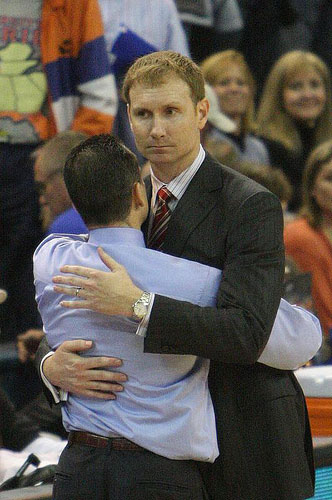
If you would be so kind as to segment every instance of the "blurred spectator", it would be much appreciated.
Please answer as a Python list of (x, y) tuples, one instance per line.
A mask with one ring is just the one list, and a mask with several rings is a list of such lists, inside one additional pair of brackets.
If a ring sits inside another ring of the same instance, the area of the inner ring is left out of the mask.
[[(330, 72), (332, 71), (332, 39), (331, 35), (332, 27), (332, 4), (330, 0), (317, 0), (320, 6), (319, 13), (317, 17), (317, 21), (315, 25), (315, 29), (313, 33), (313, 37), (311, 49), (314, 52), (322, 58), (329, 68)], [(315, 0), (310, 0), (313, 2)]]
[(114, 126), (113, 131), (137, 156), (141, 164), (145, 161), (137, 150), (129, 124), (125, 102), (120, 98), (120, 91), (124, 75), (135, 59), (148, 53), (161, 50), (172, 50), (189, 56), (189, 51), (185, 34), (175, 5), (174, 0), (99, 0), (104, 24), (106, 44), (116, 81), (119, 95), (119, 107)]
[[(46, 234), (57, 233), (79, 234), (88, 232), (87, 228), (78, 212), (73, 207), (63, 179), (63, 170), (66, 158), (72, 149), (86, 139), (88, 135), (84, 133), (76, 131), (66, 131), (58, 134), (36, 150), (35, 157), (35, 164), (34, 168), (36, 184), (38, 188), (40, 197), (40, 203), (42, 207), (47, 209), (47, 221), (43, 220)], [(17, 336), (17, 342), (18, 354), (20, 361), (24, 363), (33, 360), (40, 341), (45, 333), (40, 329), (30, 329), (25, 332)]]
[(323, 8), (324, 0), (290, 0), (290, 6), (293, 10), (294, 14), (293, 19), (293, 23), (288, 23), (281, 27), (279, 38), (279, 56), (291, 50), (303, 50), (316, 52), (313, 48), (313, 44), (321, 13)]
[[(243, 54), (253, 73), (258, 86), (258, 96), (260, 96), (266, 77), (275, 61), (284, 53), (284, 44), (281, 45), (281, 32), (295, 25), (298, 21), (298, 12), (293, 4), (292, 0), (240, 0), (241, 7), (244, 19), (244, 28), (239, 49)], [(287, 51), (294, 49), (290, 46)]]
[(243, 27), (243, 20), (241, 11), (238, 0), (176, 0), (176, 4), (182, 21), (184, 25), (189, 39), (190, 51), (194, 60), (199, 63), (210, 54), (219, 50), (223, 50), (231, 48), (236, 48), (240, 45)]
[(35, 357), (36, 352), (40, 342), (44, 335), (43, 329), (29, 329), (29, 330), (17, 336), (17, 341), (18, 357), (21, 362), (25, 363), (28, 361), (33, 361)]
[(331, 88), (329, 69), (320, 58), (310, 52), (292, 51), (281, 57), (274, 65), (268, 77), (264, 90), (258, 113), (258, 132), (264, 139), (269, 151), (271, 165), (282, 169), (292, 184), (294, 192), (289, 208), (294, 211), (299, 208), (301, 197), (301, 180), (305, 162), (311, 150), (319, 144), (332, 137)]
[(287, 214), (287, 206), (292, 194), (292, 188), (284, 173), (280, 169), (272, 168), (271, 166), (246, 162), (240, 162), (235, 168), (240, 172), (260, 184), (266, 188), (278, 197), (282, 206), (284, 214)]
[[(0, 386), (0, 482), (14, 475), (25, 461), (30, 452), (36, 453), (41, 462), (41, 467), (51, 464), (57, 463), (60, 454), (66, 443), (67, 434), (62, 425), (61, 410), (60, 405), (54, 405), (51, 409), (43, 394), (21, 410), (17, 411), (8, 397)], [(39, 476), (38, 480), (42, 481), (42, 476)], [(27, 473), (32, 472), (29, 468)], [(24, 474), (24, 478), (28, 477)]]
[(39, 195), (40, 206), (47, 207), (49, 212), (50, 222), (49, 226), (45, 228), (46, 234), (57, 233), (65, 233), (76, 234), (87, 233), (88, 231), (81, 217), (73, 207), (63, 179), (63, 170), (66, 158), (72, 149), (88, 137), (86, 133), (75, 131), (66, 131), (58, 134), (37, 149), (34, 170), (35, 181)]
[[(47, 207), (47, 212), (49, 217), (48, 222), (44, 221), (46, 234), (57, 233), (69, 233), (74, 234), (87, 233), (88, 231), (81, 217), (73, 207), (63, 179), (63, 169), (65, 160), (71, 149), (86, 139), (88, 135), (82, 132), (74, 131), (66, 131), (58, 134), (35, 151), (35, 178), (40, 196), (40, 203), (43, 208)], [(40, 430), (46, 430), (64, 437), (66, 434), (63, 428), (60, 412), (56, 409), (52, 412), (42, 394), (23, 407), (17, 415), (23, 414), (39, 426)], [(17, 336), (18, 359), (23, 363), (33, 360), (40, 341), (44, 335), (43, 329), (33, 328)]]
[(61, 409), (61, 405), (54, 405), (50, 406), (43, 392), (40, 393), (25, 405), (18, 411), (16, 413), (17, 418), (21, 420), (26, 418), (31, 424), (37, 425), (40, 431), (42, 431), (57, 435), (62, 438), (66, 438), (68, 434), (64, 428), (62, 422)]
[(0, 386), (0, 448), (3, 447), (14, 450), (21, 450), (28, 444), (37, 437), (39, 430), (39, 425), (23, 414), (18, 415), (12, 403)]
[(236, 169), (241, 162), (238, 160), (236, 152), (232, 146), (227, 142), (218, 140), (218, 141), (211, 139), (207, 138), (204, 142), (204, 147), (209, 154), (215, 158), (218, 162)]
[(264, 143), (258, 138), (253, 135), (255, 129), (254, 118), (254, 106), (255, 84), (251, 73), (242, 55), (233, 49), (216, 53), (204, 60), (201, 66), (204, 77), (206, 81), (213, 89), (217, 96), (220, 110), (235, 123), (235, 130), (232, 132), (226, 132), (209, 121), (207, 131), (204, 138), (205, 144), (209, 151), (209, 142), (220, 142), (230, 144), (235, 152), (238, 160), (246, 160), (263, 164), (269, 164), (269, 157), (267, 149)]
[(42, 235), (38, 220), (38, 201), (34, 188), (33, 171), (30, 155), (41, 142), (58, 132), (68, 129), (82, 130), (89, 134), (110, 132), (116, 109), (117, 95), (106, 51), (101, 18), (97, 0), (42, 0), (29, 3), (28, 9), (25, 2), (9, 2), (0, 0), (0, 148), (2, 213), (0, 268), (0, 286), (8, 291), (8, 300), (0, 306), (2, 340), (11, 338), (18, 333), (39, 325), (39, 316), (35, 305), (32, 272), (32, 254)]
[(266, 78), (274, 62), (285, 53), (294, 50), (312, 51), (321, 57), (331, 70), (332, 66), (331, 47), (332, 5), (330, 0), (239, 0), (244, 20), (244, 28), (241, 43), (239, 48), (244, 54), (255, 77), (258, 88), (258, 97), (260, 96)]
[(294, 260), (300, 270), (311, 273), (312, 279), (312, 295), (315, 309), (322, 325), (323, 332), (327, 335), (332, 327), (332, 141), (328, 141), (317, 147), (310, 155), (303, 176), (303, 203), (300, 218), (288, 224), (285, 229), (285, 242), (286, 254)]
[(219, 105), (219, 99), (216, 91), (207, 83), (205, 83), (205, 95), (209, 102), (209, 107), (208, 120), (209, 124), (216, 128), (218, 130), (225, 132), (234, 132), (236, 129), (236, 123), (222, 112)]

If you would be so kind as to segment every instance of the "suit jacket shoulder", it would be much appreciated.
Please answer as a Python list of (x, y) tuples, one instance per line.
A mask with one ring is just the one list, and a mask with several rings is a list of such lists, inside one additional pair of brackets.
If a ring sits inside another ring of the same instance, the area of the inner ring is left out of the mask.
[(186, 191), (180, 200), (171, 218), (164, 244), (164, 251), (173, 255), (184, 257), (223, 269), (228, 255), (232, 255), (227, 247), (237, 235), (242, 232), (242, 238), (249, 238), (250, 234), (244, 234), (246, 227), (251, 226), (253, 231), (261, 213), (272, 211), (272, 216), (278, 219), (277, 223), (281, 244), (282, 242), (282, 213), (279, 201), (275, 196), (263, 187), (232, 169), (219, 163), (208, 155), (190, 183)]

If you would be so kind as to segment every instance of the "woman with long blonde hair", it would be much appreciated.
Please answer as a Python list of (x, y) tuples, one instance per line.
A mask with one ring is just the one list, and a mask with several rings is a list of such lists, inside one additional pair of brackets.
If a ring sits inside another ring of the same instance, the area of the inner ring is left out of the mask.
[(294, 194), (291, 204), (291, 209), (298, 209), (301, 198), (300, 189), (303, 169), (307, 158), (311, 150), (321, 143), (332, 138), (332, 120), (331, 83), (329, 71), (324, 62), (315, 54), (305, 51), (295, 50), (281, 56), (271, 69), (264, 88), (257, 116), (258, 130), (259, 135), (264, 139), (269, 151), (270, 159), (273, 166), (282, 168), (294, 187)]

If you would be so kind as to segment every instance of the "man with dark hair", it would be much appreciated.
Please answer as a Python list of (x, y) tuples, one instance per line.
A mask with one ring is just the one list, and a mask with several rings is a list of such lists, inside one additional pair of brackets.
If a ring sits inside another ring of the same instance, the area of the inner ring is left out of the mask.
[[(61, 269), (72, 276), (56, 276), (57, 291), (69, 295), (79, 294), (81, 301), (65, 301), (61, 304), (69, 309), (89, 309), (109, 315), (133, 316), (138, 311), (141, 320), (137, 330), (137, 337), (145, 336), (144, 346), (145, 352), (199, 355), (211, 359), (209, 386), (215, 409), (220, 457), (212, 464), (201, 464), (201, 471), (211, 498), (226, 500), (300, 500), (313, 495), (314, 473), (311, 438), (303, 394), (293, 374), (265, 366), (257, 361), (269, 338), (281, 296), (284, 268), (282, 213), (279, 201), (270, 192), (238, 173), (219, 164), (206, 154), (200, 145), (200, 132), (206, 123), (209, 106), (204, 94), (195, 99), (195, 88), (204, 88), (204, 80), (198, 68), (187, 58), (171, 52), (159, 52), (142, 57), (129, 69), (124, 85), (128, 82), (128, 112), (138, 149), (151, 163), (151, 182), (146, 183), (151, 201), (150, 219), (144, 229), (151, 245), (166, 252), (217, 267), (223, 272), (215, 307), (204, 307), (152, 293), (152, 289), (136, 286), (115, 260), (100, 252), (112, 273), (69, 265)], [(89, 365), (79, 360), (73, 352), (88, 349), (90, 345), (79, 341), (75, 344), (64, 344), (44, 362), (44, 373), (51, 382), (71, 392), (110, 399), (120, 375), (95, 369), (111, 365), (113, 361), (97, 358)], [(193, 87), (188, 76), (195, 73), (198, 81)], [(73, 362), (77, 363), (77, 370), (70, 369)]]
[[(67, 159), (64, 170), (64, 178), (68, 192), (72, 202), (83, 218), (88, 227), (106, 225), (120, 221), (124, 223), (130, 214), (132, 202), (132, 186), (141, 181), (140, 173), (135, 156), (112, 137), (108, 135), (100, 135), (87, 140), (72, 150)], [(115, 163), (115, 169), (111, 162)]]
[[(99, 400), (70, 395), (62, 410), (63, 423), (69, 434), (69, 444), (61, 457), (55, 480), (54, 498), (60, 500), (86, 498), (93, 492), (93, 498), (100, 500), (108, 498), (123, 500), (134, 498), (163, 498), (182, 499), (183, 492), (196, 500), (204, 500), (205, 496), (203, 483), (195, 461), (214, 461), (218, 454), (213, 408), (207, 385), (209, 361), (193, 356), (156, 355), (143, 353), (144, 338), (136, 336), (137, 320), (119, 316), (111, 318), (85, 310), (65, 310), (60, 305), (66, 295), (59, 296), (52, 288), (52, 276), (58, 273), (62, 265), (68, 262), (107, 269), (100, 260), (97, 246), (102, 245), (128, 268), (138, 287), (147, 287), (153, 291), (205, 306), (214, 304), (220, 278), (220, 270), (146, 249), (140, 228), (147, 215), (148, 205), (145, 188), (135, 156), (115, 138), (107, 134), (87, 139), (70, 153), (64, 169), (64, 178), (71, 198), (89, 229), (89, 236), (51, 235), (40, 244), (34, 255), (34, 270), (37, 301), (42, 318), (47, 339), (52, 348), (56, 348), (65, 340), (85, 337), (95, 342), (89, 356), (115, 355), (124, 360), (128, 379), (127, 389), (115, 401), (105, 404)], [(91, 457), (91, 448), (98, 448), (98, 455)], [(158, 484), (154, 479), (162, 477), (165, 484)], [(164, 268), (168, 271), (167, 277), (162, 280)], [(75, 288), (75, 294), (79, 297), (80, 288)]]

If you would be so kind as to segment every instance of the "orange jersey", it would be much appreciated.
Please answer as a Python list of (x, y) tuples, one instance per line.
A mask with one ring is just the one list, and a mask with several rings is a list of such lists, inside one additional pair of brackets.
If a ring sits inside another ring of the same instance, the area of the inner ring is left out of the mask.
[[(0, 142), (18, 142), (37, 143), (50, 137), (57, 132), (70, 129), (83, 131), (91, 135), (110, 132), (117, 107), (117, 93), (106, 50), (101, 17), (97, 0), (43, 0), (41, 19), (23, 20), (34, 24), (33, 39), (23, 38), (23, 30), (13, 28), (19, 25), (20, 18), (9, 18), (7, 32), (12, 25), (11, 36), (4, 40), (5, 46), (0, 51)], [(40, 44), (40, 50), (36, 57), (33, 49)]]

